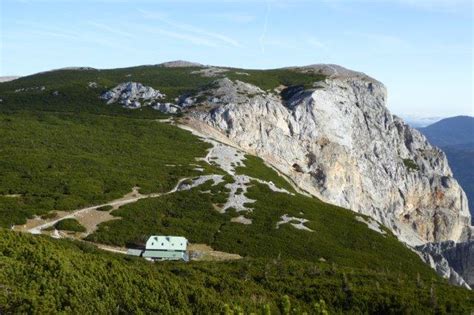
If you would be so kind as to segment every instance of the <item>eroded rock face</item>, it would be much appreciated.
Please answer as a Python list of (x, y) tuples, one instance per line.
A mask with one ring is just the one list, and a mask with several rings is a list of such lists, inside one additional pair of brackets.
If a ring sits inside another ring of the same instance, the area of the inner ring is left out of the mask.
[(218, 130), (242, 148), (258, 155), (292, 178), (299, 187), (325, 201), (371, 216), (393, 230), (404, 241), (412, 245), (449, 240), (460, 241), (468, 238), (470, 217), (465, 194), (453, 177), (443, 152), (429, 144), (421, 134), (390, 113), (386, 107), (386, 89), (381, 83), (362, 74), (334, 66), (319, 65), (303, 69), (329, 75), (327, 80), (315, 84), (312, 90), (297, 89), (291, 93), (282, 93), (284, 99), (277, 93), (267, 93), (249, 84), (224, 78), (217, 81), (211, 89), (203, 92), (207, 97), (207, 105), (211, 105), (211, 110), (195, 109), (190, 115)]

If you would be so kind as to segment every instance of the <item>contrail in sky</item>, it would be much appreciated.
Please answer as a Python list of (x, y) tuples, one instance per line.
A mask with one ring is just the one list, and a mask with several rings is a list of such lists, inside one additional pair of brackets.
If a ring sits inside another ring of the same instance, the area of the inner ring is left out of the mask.
[(262, 33), (260, 37), (260, 44), (261, 52), (264, 53), (265, 53), (265, 38), (267, 31), (269, 14), (270, 12), (270, 0), (267, 0), (266, 3), (267, 8), (266, 9), (264, 24)]

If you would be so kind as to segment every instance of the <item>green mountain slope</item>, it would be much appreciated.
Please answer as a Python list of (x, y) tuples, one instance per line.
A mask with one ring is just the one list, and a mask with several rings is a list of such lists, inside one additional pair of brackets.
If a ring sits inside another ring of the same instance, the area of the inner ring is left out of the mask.
[[(126, 110), (117, 105), (106, 105), (98, 99), (102, 89), (132, 78), (176, 96), (209, 83), (211, 78), (192, 75), (193, 68), (136, 67), (116, 70), (54, 71), (0, 84), (0, 211), (0, 225), (7, 228), (14, 224), (24, 224), (28, 218), (58, 210), (69, 211), (92, 205), (100, 205), (120, 197), (139, 186), (139, 193), (163, 193), (135, 201), (112, 211), (105, 207), (116, 219), (102, 223), (85, 238), (88, 242), (121, 246), (143, 242), (152, 234), (173, 234), (185, 236), (193, 243), (207, 244), (218, 250), (243, 256), (241, 260), (224, 262), (156, 263), (101, 251), (83, 241), (61, 240), (0, 229), (0, 313), (54, 313), (58, 312), (113, 313), (225, 313), (229, 309), (257, 312), (270, 309), (273, 313), (284, 313), (289, 301), (296, 314), (304, 312), (318, 314), (322, 298), (331, 313), (467, 313), (474, 308), (474, 295), (469, 291), (450, 286), (383, 227), (380, 233), (368, 228), (369, 219), (349, 211), (296, 193), (289, 183), (257, 158), (248, 155), (241, 165), (233, 165), (236, 175), (219, 167), (219, 161), (202, 159), (213, 145), (174, 125), (158, 120), (164, 116), (152, 110)], [(257, 71), (249, 78), (267, 89), (282, 83), (306, 84), (322, 77), (280, 70), (276, 72)], [(234, 193), (230, 187), (244, 178), (239, 191), (246, 199), (245, 210), (224, 206)], [(174, 187), (190, 185), (203, 178), (203, 182), (188, 189), (173, 191)], [(45, 90), (14, 91), (34, 86), (46, 86)], [(90, 81), (98, 82), (99, 88), (87, 87)], [(222, 182), (215, 183), (208, 175), (216, 175)], [(234, 222), (241, 215), (248, 224)], [(230, 76), (238, 76), (236, 69)]]
[(194, 157), (205, 156), (209, 145), (198, 140), (188, 132), (172, 126), (152, 120), (137, 119), (83, 114), (22, 113), (0, 114), (0, 171), (0, 226), (8, 227), (13, 224), (24, 224), (26, 218), (34, 214), (41, 214), (53, 210), (69, 210), (99, 203), (121, 197), (135, 186), (139, 186), (142, 193), (167, 191), (174, 187), (180, 178), (197, 175), (196, 166), (191, 164), (199, 164), (202, 168), (212, 169), (207, 163), (198, 163)]

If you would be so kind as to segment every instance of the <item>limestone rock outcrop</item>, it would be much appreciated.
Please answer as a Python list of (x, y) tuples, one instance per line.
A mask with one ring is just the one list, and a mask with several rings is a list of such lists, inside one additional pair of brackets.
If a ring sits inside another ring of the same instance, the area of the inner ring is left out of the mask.
[(106, 92), (101, 95), (101, 99), (106, 100), (107, 104), (118, 103), (127, 108), (140, 108), (142, 104), (146, 105), (150, 105), (155, 102), (164, 98), (165, 95), (156, 90), (151, 87), (145, 86), (140, 83), (134, 82), (127, 82), (118, 85), (112, 89)]

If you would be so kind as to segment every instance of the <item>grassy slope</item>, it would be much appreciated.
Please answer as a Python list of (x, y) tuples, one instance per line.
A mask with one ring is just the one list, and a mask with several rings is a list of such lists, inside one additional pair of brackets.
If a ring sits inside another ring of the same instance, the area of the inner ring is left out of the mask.
[(167, 314), (186, 313), (217, 314), (225, 311), (225, 304), (236, 306), (248, 313), (258, 311), (265, 305), (269, 306), (273, 314), (279, 314), (284, 295), (288, 295), (295, 315), (305, 311), (315, 314), (313, 304), (321, 299), (326, 301), (332, 314), (352, 313), (395, 314), (407, 313), (418, 314), (442, 313), (467, 314), (474, 304), (473, 295), (468, 291), (453, 287), (438, 279), (408, 277), (404, 273), (378, 272), (362, 268), (348, 268), (325, 263), (284, 260), (245, 259), (240, 261), (220, 263), (169, 263), (151, 264), (142, 260), (103, 252), (85, 244), (63, 240), (53, 240), (47, 237), (13, 233), (0, 228), (0, 313), (50, 313), (54, 312), (97, 313), (158, 313)]

